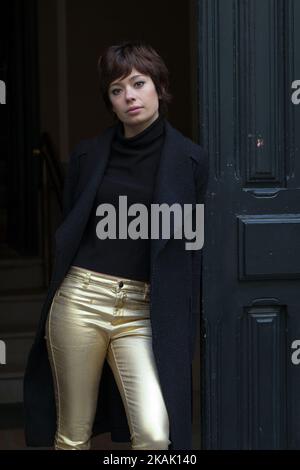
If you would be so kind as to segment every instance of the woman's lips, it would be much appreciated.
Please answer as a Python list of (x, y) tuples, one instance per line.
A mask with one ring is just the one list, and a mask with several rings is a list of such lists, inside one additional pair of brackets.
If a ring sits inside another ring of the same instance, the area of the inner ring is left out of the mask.
[(134, 108), (136, 109), (130, 110), (127, 112), (130, 114), (136, 114), (143, 108), (140, 107), (138, 108)]

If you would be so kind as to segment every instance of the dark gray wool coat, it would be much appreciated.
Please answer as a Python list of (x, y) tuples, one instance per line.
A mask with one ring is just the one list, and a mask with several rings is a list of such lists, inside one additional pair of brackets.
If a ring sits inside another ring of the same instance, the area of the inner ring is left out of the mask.
[[(171, 223), (170, 239), (151, 239), (150, 315), (153, 335), (152, 344), (161, 386), (169, 417), (170, 427), (170, 450), (192, 450), (192, 362), (195, 344), (196, 323), (200, 316), (201, 250), (185, 250), (186, 239), (175, 239)], [(113, 125), (95, 138), (81, 141), (71, 155), (65, 183), (63, 221), (56, 231), (55, 259), (51, 281), (42, 310), (34, 342), (29, 355), (24, 378), (24, 408), (26, 445), (31, 446), (53, 446), (56, 427), (56, 411), (52, 375), (45, 342), (45, 321), (55, 293), (68, 271), (77, 250), (110, 154), (110, 145), (117, 125)], [(165, 137), (156, 180), (153, 203), (166, 203), (170, 206), (174, 203), (185, 204), (203, 203), (208, 179), (208, 157), (204, 149), (184, 136), (165, 119)], [(99, 397), (93, 429), (93, 436), (105, 432), (111, 432), (111, 439), (116, 442), (130, 442), (130, 435), (123, 403), (110, 368), (106, 360), (99, 387)]]

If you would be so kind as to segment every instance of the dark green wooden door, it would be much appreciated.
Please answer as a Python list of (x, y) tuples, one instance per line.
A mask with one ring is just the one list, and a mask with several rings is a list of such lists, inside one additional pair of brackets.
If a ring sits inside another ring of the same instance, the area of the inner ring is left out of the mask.
[(202, 141), (210, 155), (210, 178), (205, 215), (205, 237), (203, 265), (202, 372), (202, 424), (203, 448), (220, 449), (300, 449), (300, 365), (292, 363), (292, 343), (300, 337), (300, 105), (292, 104), (292, 82), (300, 78), (300, 1), (294, 0), (200, 0), (199, 5), (199, 43), (200, 117)]

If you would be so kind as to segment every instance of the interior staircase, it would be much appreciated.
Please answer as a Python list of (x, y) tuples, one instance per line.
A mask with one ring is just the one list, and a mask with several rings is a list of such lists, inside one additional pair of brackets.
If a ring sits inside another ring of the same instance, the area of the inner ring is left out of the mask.
[(44, 283), (43, 259), (35, 257), (20, 257), (2, 244), (1, 248), (0, 271), (0, 340), (4, 342), (5, 348), (5, 363), (0, 365), (0, 404), (19, 403), (23, 402), (23, 377), (29, 351), (32, 344), (43, 302), (46, 295), (46, 290)]

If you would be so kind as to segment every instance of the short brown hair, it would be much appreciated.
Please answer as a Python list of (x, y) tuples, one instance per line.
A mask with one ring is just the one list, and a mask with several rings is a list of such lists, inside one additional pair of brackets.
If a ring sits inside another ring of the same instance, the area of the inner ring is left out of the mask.
[(99, 58), (98, 63), (98, 71), (100, 79), (100, 88), (102, 97), (108, 110), (112, 112), (112, 105), (108, 95), (109, 85), (118, 78), (124, 78), (130, 74), (133, 67), (143, 74), (150, 76), (155, 86), (159, 99), (159, 112), (167, 114), (168, 104), (172, 101), (172, 96), (169, 92), (169, 72), (163, 60), (160, 56), (150, 45), (140, 41), (127, 41), (120, 44), (107, 47), (103, 53)]

